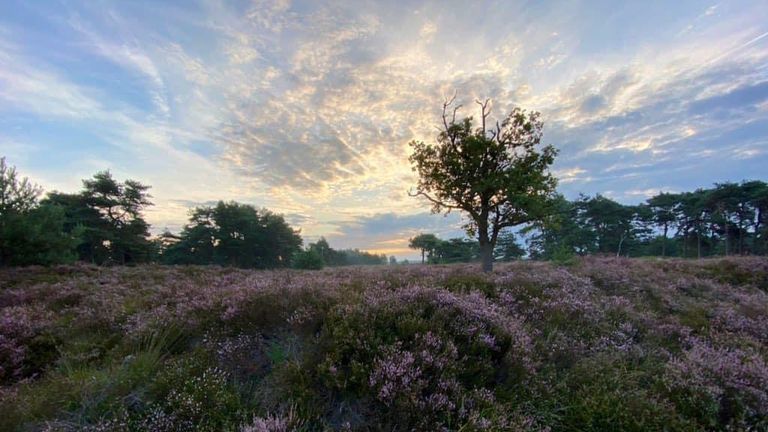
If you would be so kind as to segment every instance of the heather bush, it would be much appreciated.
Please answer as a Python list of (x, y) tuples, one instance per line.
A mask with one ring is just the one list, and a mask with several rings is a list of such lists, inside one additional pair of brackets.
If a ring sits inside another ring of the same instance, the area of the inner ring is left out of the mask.
[(412, 286), (407, 286), (394, 291), (384, 290), (369, 292), (361, 302), (339, 307), (329, 315), (321, 337), (317, 371), (321, 382), (347, 396), (371, 401), (386, 422), (396, 413), (400, 428), (418, 427), (428, 429), (428, 425), (459, 426), (473, 421), (486, 422), (480, 413), (494, 403), (492, 388), (497, 384), (522, 385), (534, 368), (529, 357), (531, 338), (517, 319), (504, 315), (498, 307), (476, 292), (466, 295)]

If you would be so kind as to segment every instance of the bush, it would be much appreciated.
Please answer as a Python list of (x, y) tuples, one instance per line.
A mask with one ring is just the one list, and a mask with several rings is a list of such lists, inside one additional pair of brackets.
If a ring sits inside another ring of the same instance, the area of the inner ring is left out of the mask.
[(492, 421), (483, 414), (488, 410), (495, 411), (496, 403), (492, 388), (501, 383), (514, 387), (521, 386), (533, 367), (528, 360), (530, 338), (518, 321), (504, 316), (479, 293), (464, 296), (428, 289), (404, 289), (393, 292), (379, 292), (357, 305), (340, 307), (330, 315), (321, 337), (319, 358), (310, 360), (310, 366), (318, 362), (317, 372), (323, 384), (353, 398), (371, 400), (384, 423), (396, 418), (398, 427), (424, 429), (441, 426), (450, 428)]

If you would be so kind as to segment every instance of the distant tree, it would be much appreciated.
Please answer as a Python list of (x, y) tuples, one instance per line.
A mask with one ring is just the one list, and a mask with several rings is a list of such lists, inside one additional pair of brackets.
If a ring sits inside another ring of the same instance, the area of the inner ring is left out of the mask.
[(65, 232), (63, 228), (65, 218), (63, 210), (54, 206), (46, 205), (39, 205), (22, 214), (11, 216), (11, 223), (4, 226), (0, 233), (0, 247), (3, 251), (2, 263), (10, 265), (48, 265), (74, 262), (77, 258), (76, 247), (80, 240), (81, 229), (77, 229), (70, 233)]
[(16, 168), (7, 166), (5, 157), (0, 157), (0, 216), (2, 216), (14, 213), (18, 214), (30, 210), (37, 204), (37, 200), (43, 189), (39, 186), (30, 182), (28, 178), (20, 178), (17, 173)]
[(743, 216), (740, 217), (740, 211), (739, 202), (747, 200), (738, 184), (728, 182), (716, 184), (714, 189), (707, 191), (704, 200), (704, 205), (708, 212), (713, 233), (723, 240), (723, 252), (725, 256), (739, 252), (740, 244), (739, 239)]
[(499, 236), (496, 247), (494, 250), (494, 260), (499, 261), (507, 262), (519, 259), (525, 255), (525, 251), (517, 241), (515, 234), (509, 231), (504, 231)]
[(38, 203), (37, 198), (43, 192), (40, 187), (31, 183), (27, 178), (20, 178), (15, 168), (7, 166), (4, 158), (0, 158), (0, 266), (9, 265), (25, 265), (38, 264), (45, 265), (69, 262), (76, 260), (75, 248), (79, 242), (80, 230), (74, 230), (68, 233), (64, 231), (65, 217), (64, 212), (58, 207)]
[(333, 261), (337, 261), (337, 258), (333, 252), (333, 250), (328, 242), (324, 237), (319, 237), (321, 238), (314, 243), (309, 243), (309, 250), (316, 252), (320, 257), (324, 264), (329, 264)]
[(111, 255), (110, 244), (114, 237), (109, 222), (100, 214), (99, 210), (88, 205), (87, 199), (81, 194), (69, 194), (54, 191), (47, 194), (46, 198), (42, 200), (42, 205), (49, 205), (59, 208), (63, 211), (65, 220), (63, 228), (65, 233), (72, 233), (79, 232), (80, 241), (76, 249), (77, 255), (79, 260), (96, 264), (101, 264), (112, 260)]
[(356, 249), (347, 249), (339, 251), (333, 250), (334, 253), (343, 257), (340, 261), (344, 264), (337, 264), (339, 265), (380, 265), (388, 263), (386, 255), (380, 255)]
[(281, 216), (266, 210), (256, 210), (253, 206), (232, 202), (220, 202), (214, 207), (198, 207), (192, 213), (189, 223), (182, 231), (178, 238), (173, 240), (161, 257), (162, 262), (173, 264), (214, 264), (246, 268), (272, 268), (289, 266), (294, 255), (301, 250), (302, 241), (298, 231), (290, 227)]
[(147, 192), (150, 187), (130, 179), (123, 182), (116, 181), (108, 170), (96, 173), (91, 179), (83, 180), (83, 191), (76, 197), (58, 194), (51, 197), (50, 203), (57, 202), (63, 204), (67, 213), (78, 219), (71, 221), (74, 225), (83, 225), (89, 239), (94, 241), (87, 256), (81, 258), (90, 259), (98, 263), (131, 264), (147, 262), (152, 258), (153, 246), (149, 238), (149, 225), (143, 218), (142, 211), (153, 204), (149, 201), (150, 196)]
[(661, 193), (648, 199), (647, 203), (652, 215), (652, 220), (662, 231), (662, 246), (661, 255), (666, 256), (669, 229), (676, 220), (676, 215), (675, 211), (679, 201), (678, 195), (666, 193)]
[(465, 262), (470, 262), (476, 260), (479, 256), (479, 246), (478, 242), (473, 240), (460, 238), (454, 238), (446, 241), (442, 240), (438, 243), (430, 257), (430, 262), (435, 263), (445, 264)]
[(390, 256), (389, 259), (389, 264), (392, 265), (396, 265), (398, 263), (396, 257), (394, 256)]
[(524, 228), (521, 233), (528, 236), (529, 255), (535, 259), (544, 259), (551, 260), (558, 256), (575, 255), (573, 254), (583, 255), (594, 252), (595, 235), (593, 231), (583, 223), (578, 206), (561, 195), (557, 195), (552, 201), (550, 214)]
[(325, 266), (322, 258), (316, 250), (311, 250), (297, 251), (292, 260), (292, 267), (297, 269), (310, 270), (320, 270)]
[(416, 249), (421, 251), (421, 261), (423, 265), (425, 262), (425, 258), (428, 253), (431, 254), (436, 248), (441, 241), (433, 234), (419, 234), (409, 240), (409, 248)]
[(700, 189), (695, 190), (697, 191), (681, 193), (679, 197), (680, 202), (678, 208), (678, 226), (677, 231), (682, 236), (683, 250), (683, 256), (689, 256), (688, 248), (692, 235), (696, 239), (696, 257), (701, 258), (705, 253), (705, 249), (710, 241), (710, 213), (706, 205), (707, 191)]
[(194, 264), (201, 265), (218, 263), (215, 260), (219, 234), (213, 207), (198, 207), (191, 212), (189, 222), (178, 236), (166, 235), (168, 247), (163, 252), (159, 260), (166, 264)]
[(768, 184), (761, 181), (750, 181), (742, 184), (748, 198), (748, 203), (754, 213), (754, 218), (752, 222), (753, 233), (752, 252), (756, 254), (765, 254), (768, 250)]
[(586, 224), (591, 226), (595, 234), (595, 252), (610, 253), (620, 256), (626, 251), (628, 243), (634, 239), (638, 231), (634, 223), (635, 209), (621, 204), (599, 194), (593, 197), (582, 196), (578, 203), (580, 214)]
[(538, 112), (528, 112), (517, 107), (501, 122), (489, 127), (487, 121), (490, 114), (489, 100), (479, 103), (481, 110), (480, 127), (475, 129), (472, 116), (457, 122), (456, 114), (461, 105), (453, 107), (451, 116), (446, 112), (455, 100), (451, 99), (443, 103), (443, 129), (437, 137), (437, 143), (433, 145), (415, 141), (411, 143), (413, 150), (410, 160), (420, 177), (414, 196), (423, 196), (431, 203), (433, 212), (459, 210), (468, 216), (467, 232), (478, 237), (483, 271), (492, 271), (494, 249), (501, 231), (506, 228), (534, 222), (545, 217), (549, 211), (548, 204), (556, 186), (556, 179), (548, 172), (557, 152), (552, 146), (539, 147), (542, 137), (543, 123)]
[(325, 266), (330, 266), (334, 267), (338, 266), (357, 265), (379, 265), (388, 263), (386, 255), (379, 255), (356, 249), (351, 249), (337, 250), (332, 248), (323, 236), (317, 242), (309, 244), (308, 249), (318, 254), (321, 258)]

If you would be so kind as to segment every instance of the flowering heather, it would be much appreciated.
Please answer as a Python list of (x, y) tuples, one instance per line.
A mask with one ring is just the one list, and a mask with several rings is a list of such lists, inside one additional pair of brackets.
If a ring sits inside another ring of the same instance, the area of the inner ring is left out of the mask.
[(315, 271), (252, 271), (213, 267), (164, 267), (102, 268), (84, 265), (1, 270), (0, 280), (0, 430), (180, 431), (443, 430), (767, 430), (768, 419), (768, 259), (750, 257), (706, 260), (637, 260), (589, 257), (566, 267), (540, 262), (502, 264), (491, 274), (479, 274), (475, 265), (354, 267)]

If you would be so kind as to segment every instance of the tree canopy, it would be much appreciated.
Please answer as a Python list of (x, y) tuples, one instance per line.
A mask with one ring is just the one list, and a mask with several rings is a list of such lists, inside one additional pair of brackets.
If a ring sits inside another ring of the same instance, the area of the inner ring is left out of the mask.
[(83, 179), (83, 190), (76, 194), (56, 192), (49, 193), (42, 203), (60, 208), (65, 216), (65, 232), (81, 231), (81, 240), (77, 248), (79, 260), (100, 264), (138, 264), (153, 260), (154, 248), (150, 238), (149, 225), (143, 217), (143, 210), (152, 205), (148, 191), (150, 187), (134, 180), (117, 181), (109, 171), (97, 172), (91, 179)]
[(41, 264), (45, 265), (70, 262), (76, 258), (75, 247), (79, 242), (80, 230), (76, 229), (68, 231), (64, 231), (65, 219), (64, 212), (58, 207), (40, 204), (37, 199), (42, 192), (40, 187), (30, 182), (26, 177), (20, 178), (15, 168), (6, 164), (5, 158), (0, 158), (0, 266)]
[(300, 250), (302, 241), (299, 231), (292, 228), (285, 222), (283, 216), (275, 214), (266, 209), (258, 210), (251, 205), (221, 201), (214, 207), (199, 207), (193, 210), (189, 222), (178, 237), (166, 234), (167, 245), (162, 255), (161, 261), (170, 264), (214, 264), (247, 268), (270, 268), (285, 267), (289, 265), (294, 254)]
[(533, 222), (544, 218), (549, 210), (548, 204), (556, 186), (556, 180), (548, 171), (557, 153), (553, 146), (541, 146), (543, 123), (539, 112), (515, 108), (500, 122), (489, 125), (490, 101), (477, 102), (481, 110), (480, 126), (476, 127), (472, 116), (457, 121), (456, 116), (461, 105), (454, 105), (455, 97), (442, 104), (442, 129), (435, 144), (414, 141), (410, 144), (414, 151), (409, 160), (420, 177), (413, 196), (422, 196), (432, 203), (432, 212), (459, 210), (468, 218), (467, 231), (478, 238), (484, 271), (491, 271), (493, 261), (493, 250), (503, 229)]

